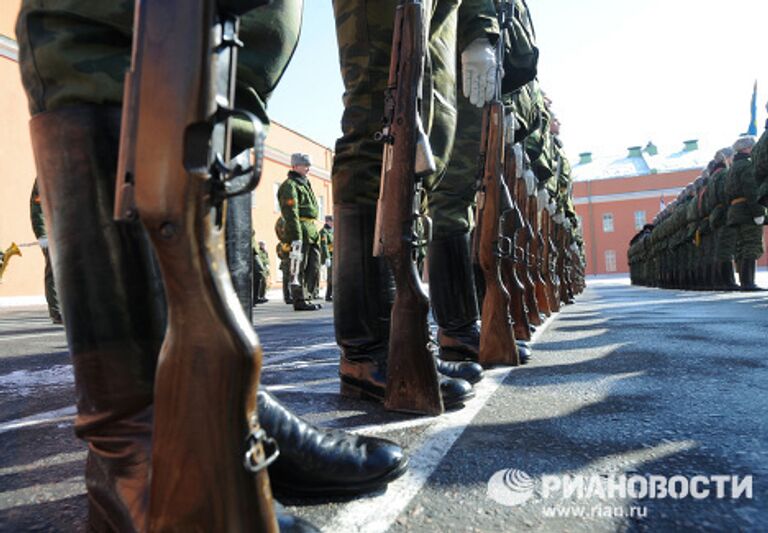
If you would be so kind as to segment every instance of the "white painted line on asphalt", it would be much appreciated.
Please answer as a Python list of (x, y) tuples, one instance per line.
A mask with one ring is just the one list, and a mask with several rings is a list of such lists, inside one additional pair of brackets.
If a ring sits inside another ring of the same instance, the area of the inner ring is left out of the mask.
[[(322, 529), (325, 533), (347, 532), (382, 533), (388, 530), (403, 511), (420, 491), (426, 482), (459, 437), (504, 381), (515, 368), (497, 368), (485, 372), (484, 379), (475, 386), (476, 397), (468, 402), (464, 409), (425, 420), (433, 424), (425, 432), (426, 437), (422, 445), (411, 453), (408, 471), (400, 478), (389, 484), (386, 492), (380, 495), (359, 499), (344, 505), (331, 522)], [(413, 421), (413, 426), (407, 425), (408, 421), (376, 425), (376, 432), (387, 431), (391, 428), (413, 427), (424, 424), (425, 419), (421, 418)], [(530, 344), (533, 346), (558, 315), (552, 315), (535, 333)], [(365, 429), (357, 428), (356, 432)]]
[(35, 426), (65, 421), (70, 421), (76, 413), (76, 407), (73, 405), (64, 408), (40, 413), (23, 418), (7, 421), (0, 424), (0, 433), (2, 433), (18, 429)]
[(0, 510), (4, 510), (22, 506), (33, 505), (50, 502), (58, 501), (82, 494), (86, 492), (85, 482), (83, 476), (76, 476), (57, 483), (40, 484), (0, 493)]
[(65, 334), (63, 329), (59, 331), (45, 332), (30, 334), (8, 335), (4, 335), (0, 336), (0, 341), (16, 341), (26, 339), (45, 337), (52, 336), (61, 336), (64, 341), (65, 339)]
[(335, 342), (327, 342), (325, 343), (320, 343), (307, 346), (301, 346), (285, 350), (270, 353), (273, 355), (266, 355), (270, 352), (265, 352), (263, 363), (265, 366), (270, 366), (280, 362), (302, 356), (338, 347)]
[(74, 462), (85, 461), (87, 454), (86, 450), (77, 452), (64, 453), (46, 457), (25, 465), (17, 465), (0, 469), (0, 476), (15, 474), (32, 471), (51, 466)]

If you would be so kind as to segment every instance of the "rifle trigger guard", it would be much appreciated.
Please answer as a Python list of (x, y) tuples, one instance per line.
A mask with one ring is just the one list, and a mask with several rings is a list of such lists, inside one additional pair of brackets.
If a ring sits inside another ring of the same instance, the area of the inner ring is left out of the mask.
[(496, 254), (498, 257), (505, 258), (511, 257), (514, 253), (514, 248), (513, 244), (512, 239), (506, 236), (500, 236), (497, 242), (497, 249)]
[[(253, 113), (240, 109), (231, 109), (219, 106), (214, 117), (214, 123), (220, 123), (232, 118), (238, 117), (246, 119), (253, 126), (253, 141), (251, 145), (253, 149), (254, 159), (252, 164), (244, 168), (238, 164), (231, 166), (225, 164), (220, 154), (216, 155), (212, 170), (219, 171), (213, 175), (223, 176), (222, 185), (216, 197), (218, 201), (248, 193), (255, 189), (260, 181), (263, 161), (264, 136), (261, 122)], [(245, 183), (239, 186), (226, 186), (228, 182), (247, 174), (248, 178)]]
[[(246, 443), (249, 448), (245, 453), (244, 464), (245, 468), (252, 473), (257, 473), (271, 465), (279, 457), (280, 453), (277, 443), (273, 438), (269, 437), (263, 429), (259, 429), (249, 434), (247, 438)], [(254, 458), (254, 445), (262, 444), (265, 452), (265, 458), (261, 460)], [(266, 453), (268, 449), (272, 449), (270, 453)]]

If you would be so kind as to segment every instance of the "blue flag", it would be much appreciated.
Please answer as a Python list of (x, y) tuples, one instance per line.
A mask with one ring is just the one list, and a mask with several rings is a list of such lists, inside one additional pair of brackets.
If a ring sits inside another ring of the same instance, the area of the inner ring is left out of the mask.
[(757, 123), (757, 81), (755, 81), (753, 89), (753, 93), (751, 103), (751, 114), (750, 123), (746, 133), (748, 135), (756, 136), (758, 132)]

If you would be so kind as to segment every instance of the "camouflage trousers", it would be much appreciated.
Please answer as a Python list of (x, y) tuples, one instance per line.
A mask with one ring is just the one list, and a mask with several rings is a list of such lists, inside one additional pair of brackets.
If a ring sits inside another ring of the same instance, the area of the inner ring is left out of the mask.
[(736, 261), (747, 260), (756, 260), (764, 253), (763, 238), (763, 226), (759, 226), (754, 224), (727, 225), (724, 229), (724, 233), (720, 242), (720, 252), (717, 257), (724, 257), (727, 255), (729, 259), (720, 259), (724, 261), (734, 258)]
[[(384, 106), (384, 93), (387, 85), (390, 62), (396, 0), (382, 0), (375, 2), (360, 0), (334, 0), (333, 3), (342, 75), (345, 87), (341, 137), (337, 140), (332, 173), (334, 204), (349, 204), (374, 205), (378, 199), (383, 145), (374, 140), (374, 134), (381, 129)], [(457, 116), (456, 107), (456, 39), (459, 0), (439, 0), (432, 3), (427, 66), (425, 72), (423, 122), (428, 134), (437, 165), (437, 172), (425, 180), (426, 189), (432, 190), (444, 171), (452, 148)]]
[[(16, 25), (22, 81), (28, 97), (31, 115), (84, 104), (107, 105), (120, 105), (122, 101), (124, 76), (130, 64), (134, 0), (23, 0)], [(266, 123), (266, 102), (286, 67), (297, 43), (300, 29), (303, 0), (273, 0), (272, 5), (256, 9), (243, 16), (241, 23), (241, 38), (245, 45), (240, 54), (238, 68), (237, 105), (257, 115)]]
[(429, 194), (429, 213), (433, 222), (433, 235), (435, 239), (445, 238), (470, 232), (472, 221), (471, 209), (474, 202), (478, 172), (480, 163), (479, 159), (483, 110), (473, 105), (465, 98), (460, 98), (458, 105), (458, 122), (453, 151), (449, 165), (436, 187)]

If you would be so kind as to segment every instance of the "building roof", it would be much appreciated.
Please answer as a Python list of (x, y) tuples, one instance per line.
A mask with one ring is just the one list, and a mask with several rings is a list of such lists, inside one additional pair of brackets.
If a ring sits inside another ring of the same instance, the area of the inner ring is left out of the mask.
[(629, 147), (626, 153), (621, 156), (611, 155), (601, 156), (595, 156), (590, 152), (580, 153), (580, 160), (573, 167), (572, 174), (574, 181), (581, 181), (633, 177), (652, 174), (675, 172), (706, 167), (711, 158), (710, 151), (700, 149), (697, 140), (688, 140), (683, 143), (683, 148), (675, 152), (669, 153), (659, 153), (657, 147), (650, 142), (645, 147), (637, 146)]

